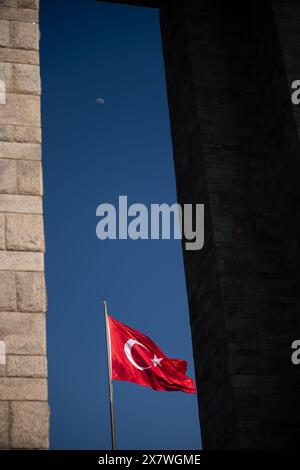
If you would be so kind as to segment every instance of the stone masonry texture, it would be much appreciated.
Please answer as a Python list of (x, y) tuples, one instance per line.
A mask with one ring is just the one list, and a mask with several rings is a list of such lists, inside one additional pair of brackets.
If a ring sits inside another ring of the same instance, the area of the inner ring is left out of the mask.
[(184, 252), (185, 267), (203, 446), (207, 449), (297, 449), (300, 438), (300, 368), (291, 364), (291, 343), (300, 337), (300, 141), (300, 108), (291, 103), (291, 83), (300, 78), (300, 6), (299, 1), (254, 0), (249, 2), (214, 0), (160, 0), (159, 6), (178, 197), (178, 203), (205, 203), (205, 245), (200, 252)]
[(6, 95), (6, 104), (0, 104), (0, 340), (5, 341), (6, 347), (6, 364), (0, 367), (0, 449), (47, 449), (49, 445), (49, 414), (47, 384), (47, 369), (45, 327), (46, 297), (44, 274), (44, 253), (45, 249), (42, 204), (43, 189), (41, 159), (40, 95), (41, 91), (39, 63), (39, 0), (0, 0), (0, 80), (5, 81)]
[[(206, 449), (283, 448), (297, 448), (300, 433), (299, 384), (299, 371), (291, 362), (291, 343), (300, 335), (299, 310), (296, 302), (297, 284), (297, 266), (299, 262), (296, 214), (290, 214), (295, 196), (293, 180), (299, 180), (299, 140), (283, 55), (283, 45), (280, 41), (279, 20), (284, 17), (282, 31), (300, 32), (300, 9), (292, 2), (254, 2), (191, 1), (163, 2), (161, 9), (161, 22), (167, 78), (176, 175), (179, 202), (204, 202), (206, 207), (205, 246), (201, 252), (184, 254), (203, 444)], [(289, 61), (294, 53), (291, 39), (286, 44)]]

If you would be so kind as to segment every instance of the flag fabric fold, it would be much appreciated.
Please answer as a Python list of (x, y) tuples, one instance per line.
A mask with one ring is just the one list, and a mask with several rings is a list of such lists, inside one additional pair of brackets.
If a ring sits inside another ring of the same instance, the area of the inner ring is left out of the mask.
[(196, 393), (194, 382), (191, 378), (185, 375), (187, 367), (186, 361), (178, 359), (174, 359), (168, 358), (152, 340), (143, 334), (123, 324), (110, 316), (108, 316), (109, 337), (111, 352), (111, 361), (112, 379), (131, 382), (146, 386), (159, 391), (180, 391), (191, 394)]

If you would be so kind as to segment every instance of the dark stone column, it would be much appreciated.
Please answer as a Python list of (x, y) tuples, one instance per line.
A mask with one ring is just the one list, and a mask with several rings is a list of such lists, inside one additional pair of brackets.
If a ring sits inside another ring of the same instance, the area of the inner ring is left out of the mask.
[[(272, 163), (275, 156), (267, 116), (272, 122), (274, 107), (267, 97), (272, 95), (267, 85), (275, 63), (282, 64), (282, 54), (276, 38), (276, 26), (270, 2), (249, 3), (215, 0), (172, 0), (161, 5), (161, 25), (166, 68), (176, 176), (179, 203), (204, 202), (206, 206), (205, 248), (200, 252), (188, 252), (184, 254), (203, 443), (204, 448), (261, 448), (296, 447), (299, 424), (294, 392), (299, 389), (297, 368), (291, 365), (291, 343), (299, 333), (299, 325), (287, 256), (284, 226), (281, 219), (288, 201), (280, 202)], [(289, 120), (282, 119), (273, 136), (278, 139), (281, 132), (287, 136), (286, 145), (295, 142), (294, 157), (298, 159), (295, 121), (291, 109), (286, 81), (286, 92), (277, 91), (274, 98), (279, 110), (286, 105)], [(283, 193), (288, 191), (290, 179), (279, 171), (278, 182), (284, 186)], [(277, 154), (278, 163), (284, 156), (286, 147), (278, 147)], [(276, 45), (274, 51), (271, 46), (273, 37)], [(260, 48), (266, 53), (262, 59)]]
[[(300, 78), (299, 40), (300, 30), (300, 7), (299, 2), (288, 0), (283, 2), (277, 1), (261, 3), (257, 2), (254, 11), (255, 65), (265, 131), (267, 140), (274, 198), (278, 208), (280, 229), (284, 240), (285, 258), (285, 268), (284, 272), (291, 296), (283, 305), (281, 321), (278, 327), (280, 331), (280, 343), (277, 349), (282, 349), (283, 355), (287, 345), (300, 338), (300, 194), (299, 190), (300, 168), (300, 144), (299, 140), (300, 120), (299, 107), (293, 105), (291, 101), (292, 90), (291, 86), (293, 81)], [(281, 422), (279, 427), (283, 442), (288, 441), (291, 447), (296, 448), (300, 438), (299, 369), (290, 362), (285, 362), (283, 371), (285, 384), (285, 392), (282, 396), (276, 413)]]

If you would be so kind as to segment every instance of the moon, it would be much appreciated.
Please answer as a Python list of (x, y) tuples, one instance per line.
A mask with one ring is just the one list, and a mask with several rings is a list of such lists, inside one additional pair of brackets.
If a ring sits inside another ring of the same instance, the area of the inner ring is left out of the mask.
[(150, 368), (151, 366), (146, 367), (142, 367), (137, 364), (132, 357), (132, 348), (135, 344), (139, 345), (144, 348), (148, 350), (148, 348), (141, 343), (133, 339), (129, 339), (125, 344), (124, 347), (124, 351), (128, 360), (132, 363), (133, 366), (139, 370), (144, 370)]

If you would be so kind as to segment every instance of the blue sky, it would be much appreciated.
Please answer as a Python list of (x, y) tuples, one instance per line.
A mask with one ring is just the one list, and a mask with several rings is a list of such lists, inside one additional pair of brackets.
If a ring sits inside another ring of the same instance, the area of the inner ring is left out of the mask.
[[(51, 410), (51, 449), (110, 449), (108, 393), (102, 300), (106, 299), (110, 313), (119, 320), (151, 337), (168, 356), (185, 359), (189, 362), (188, 375), (194, 376), (186, 292), (180, 241), (169, 240), (116, 240), (100, 241), (96, 236), (96, 207), (103, 202), (117, 204), (119, 195), (127, 195), (129, 204), (139, 202), (146, 205), (165, 202), (170, 204), (176, 201), (176, 194), (158, 10), (94, 2), (90, 0), (60, 0), (58, 4), (50, 0), (41, 0), (41, 45), (44, 184), (45, 188), (46, 276), (48, 296), (47, 333), (49, 372), (49, 395)], [(148, 388), (125, 382), (114, 382), (114, 392), (118, 449), (197, 449), (200, 445), (197, 397), (181, 393), (155, 392)], [(97, 103), (97, 98), (103, 98), (104, 104)]]

